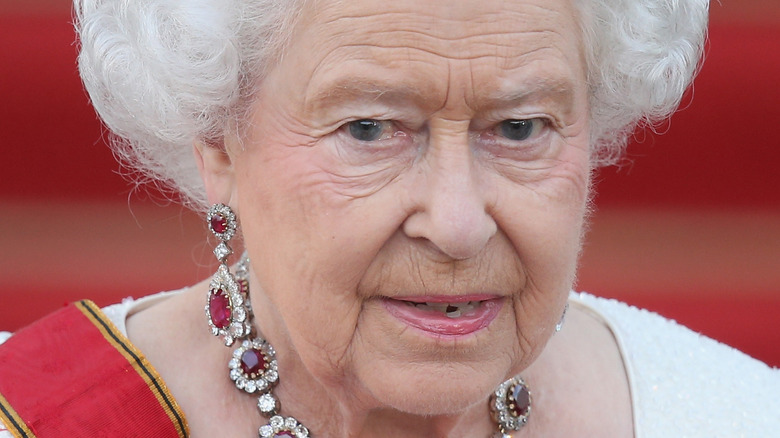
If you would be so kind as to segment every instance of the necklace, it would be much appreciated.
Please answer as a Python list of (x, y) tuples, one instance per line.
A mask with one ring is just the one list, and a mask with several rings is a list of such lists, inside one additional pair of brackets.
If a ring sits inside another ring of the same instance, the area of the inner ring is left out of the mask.
[[(311, 438), (309, 430), (294, 417), (281, 415), (281, 403), (272, 391), (280, 379), (274, 347), (257, 333), (252, 323), (253, 315), (249, 298), (249, 259), (246, 252), (238, 262), (235, 275), (231, 274), (223, 262), (212, 280), (209, 288), (206, 312), (208, 322), (214, 335), (221, 336), (228, 347), (240, 340), (228, 363), (229, 376), (237, 388), (251, 395), (258, 395), (257, 406), (260, 412), (269, 421), (257, 430), (260, 438)], [(520, 430), (527, 422), (531, 412), (531, 393), (525, 381), (517, 375), (499, 385), (489, 399), (489, 412), (498, 429), (490, 438), (511, 438), (511, 433)]]

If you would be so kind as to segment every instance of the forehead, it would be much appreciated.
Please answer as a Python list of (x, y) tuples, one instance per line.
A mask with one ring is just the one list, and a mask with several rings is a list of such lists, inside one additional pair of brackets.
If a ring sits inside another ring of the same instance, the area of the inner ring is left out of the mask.
[(403, 100), (415, 93), (432, 105), (431, 94), (445, 95), (458, 94), (473, 100), (484, 94), (521, 95), (525, 92), (520, 84), (531, 84), (535, 87), (548, 87), (557, 92), (585, 79), (577, 14), (568, 0), (457, 0), (314, 0), (305, 6), (287, 54), (306, 89), (306, 100), (318, 101), (325, 94), (336, 92), (365, 94), (373, 92), (391, 98), (394, 91)]

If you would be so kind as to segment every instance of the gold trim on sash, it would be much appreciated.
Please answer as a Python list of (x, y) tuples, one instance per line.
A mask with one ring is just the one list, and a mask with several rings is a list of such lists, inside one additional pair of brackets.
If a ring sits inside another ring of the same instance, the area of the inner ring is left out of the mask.
[[(105, 338), (133, 367), (140, 377), (144, 380), (175, 427), (180, 438), (186, 438), (190, 435), (186, 419), (180, 408), (159, 375), (140, 351), (129, 342), (126, 338), (92, 301), (82, 300), (74, 305), (89, 319)], [(34, 435), (22, 435), (21, 437), (34, 437)]]
[(8, 427), (8, 431), (16, 438), (36, 438), (35, 434), (28, 428), (26, 424), (11, 406), (2, 394), (0, 394), (0, 419), (5, 426)]

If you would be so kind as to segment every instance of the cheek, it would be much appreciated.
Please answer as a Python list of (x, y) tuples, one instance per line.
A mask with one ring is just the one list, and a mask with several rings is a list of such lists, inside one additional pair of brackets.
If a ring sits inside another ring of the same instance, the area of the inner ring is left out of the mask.
[(530, 266), (540, 265), (559, 266), (567, 261), (576, 260), (580, 243), (584, 220), (587, 209), (590, 176), (587, 149), (570, 147), (555, 160), (548, 160), (536, 170), (527, 173), (521, 182), (506, 177), (498, 187), (495, 216), (497, 221), (513, 242), (525, 265)]
[[(274, 151), (246, 151), (237, 166), (239, 215), (253, 270), (266, 301), (257, 306), (256, 313), (273, 312), (272, 319), (283, 325), (279, 335), (286, 337), (311, 371), (323, 378), (334, 375), (333, 370), (343, 368), (348, 350), (354, 336), (363, 302), (357, 291), (358, 284), (383, 244), (397, 228), (402, 216), (392, 199), (384, 190), (369, 197), (356, 197), (343, 194), (345, 188), (320, 166), (321, 161), (315, 150), (308, 148), (285, 148), (273, 147)], [(260, 323), (262, 331), (272, 330)]]
[(514, 302), (518, 336), (523, 350), (530, 359), (539, 353), (549, 337), (564, 305), (575, 278), (587, 207), (589, 184), (589, 170), (586, 152), (581, 150), (561, 157), (555, 166), (550, 167), (548, 174), (531, 185), (507, 187), (499, 199), (502, 208), (497, 210), (497, 221), (518, 254), (525, 278), (525, 286)]

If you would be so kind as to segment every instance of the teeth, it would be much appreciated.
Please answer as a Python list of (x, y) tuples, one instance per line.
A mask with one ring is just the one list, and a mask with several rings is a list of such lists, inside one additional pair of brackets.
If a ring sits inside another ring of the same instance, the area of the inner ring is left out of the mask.
[(446, 312), (446, 316), (450, 318), (456, 318), (461, 316), (461, 310), (457, 308), (455, 310)]
[(471, 302), (451, 303), (435, 303), (431, 302), (419, 303), (413, 303), (409, 302), (409, 304), (419, 309), (444, 313), (448, 318), (457, 318), (468, 312), (473, 310), (480, 305), (480, 301), (469, 301)]

